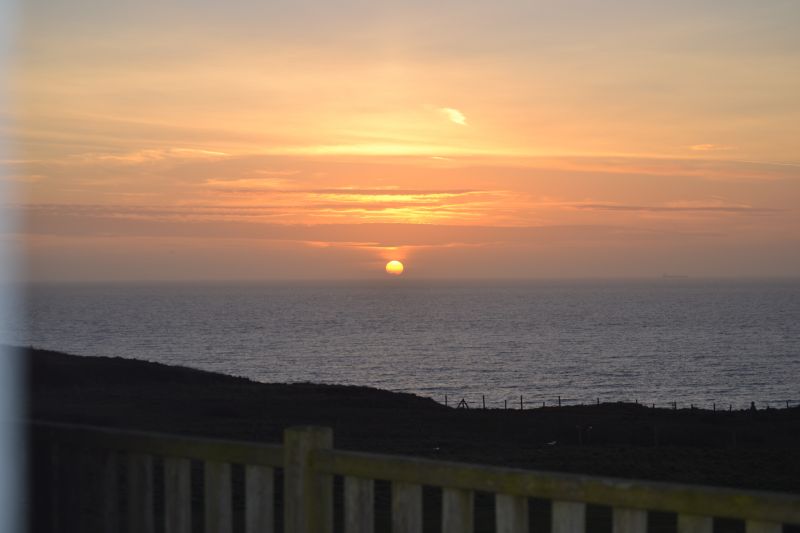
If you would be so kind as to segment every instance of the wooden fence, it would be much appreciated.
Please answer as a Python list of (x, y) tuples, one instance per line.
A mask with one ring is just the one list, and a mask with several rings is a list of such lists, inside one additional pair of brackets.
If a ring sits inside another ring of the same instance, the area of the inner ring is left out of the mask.
[[(677, 533), (712, 533), (713, 517), (744, 520), (746, 533), (781, 533), (784, 524), (800, 524), (800, 496), (531, 471), (335, 450), (330, 428), (296, 427), (285, 430), (283, 446), (112, 430), (60, 424), (34, 424), (31, 441), (45, 455), (46, 467), (37, 467), (49, 477), (42, 489), (49, 500), (33, 512), (39, 515), (39, 530), (55, 533), (73, 532), (188, 533), (193, 530), (191, 460), (203, 462), (203, 530), (207, 533), (230, 533), (233, 529), (232, 465), (241, 465), (244, 471), (243, 526), (245, 533), (273, 533), (276, 522), (276, 468), (282, 473), (282, 522), (285, 533), (330, 533), (334, 526), (334, 475), (343, 477), (343, 520), (345, 533), (372, 533), (375, 529), (375, 479), (391, 482), (390, 532), (394, 533), (417, 533), (423, 531), (423, 486), (441, 487), (441, 532), (446, 533), (473, 532), (475, 491), (494, 494), (495, 531), (499, 533), (529, 533), (529, 498), (551, 500), (551, 533), (585, 533), (587, 504), (612, 507), (613, 533), (647, 533), (648, 510), (677, 513)], [(155, 457), (162, 466), (158, 480), (154, 473)]]

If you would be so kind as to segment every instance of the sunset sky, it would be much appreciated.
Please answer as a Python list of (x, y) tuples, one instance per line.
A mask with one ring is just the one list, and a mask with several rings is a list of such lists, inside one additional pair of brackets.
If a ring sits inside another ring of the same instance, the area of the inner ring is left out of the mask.
[(17, 145), (3, 172), (20, 193), (4, 197), (2, 208), (22, 221), (17, 231), (2, 238), (25, 247), (30, 280), (194, 280), (367, 279), (387, 277), (383, 265), (392, 258), (405, 262), (407, 278), (497, 278), (715, 276), (797, 276), (800, 267), (800, 1), (478, 1), (330, 2), (303, 0), (258, 2), (57, 0), (30, 0), (21, 5), (11, 80), (10, 135)]

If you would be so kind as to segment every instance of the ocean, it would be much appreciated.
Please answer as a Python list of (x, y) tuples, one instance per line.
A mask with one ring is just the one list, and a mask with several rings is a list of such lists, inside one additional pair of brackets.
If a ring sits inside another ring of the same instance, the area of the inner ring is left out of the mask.
[(444, 283), (394, 279), (385, 282), (252, 284), (34, 284), (25, 289), (26, 311), (2, 322), (9, 342), (78, 354), (142, 359), (247, 377), (262, 382), (312, 382), (363, 385), (418, 394), (454, 404), (464, 398), (470, 406), (516, 407), (522, 396), (525, 407), (575, 403), (631, 401), (662, 406), (739, 408), (751, 405), (780, 407), (800, 404), (800, 281), (715, 281), (707, 280), (486, 282)]

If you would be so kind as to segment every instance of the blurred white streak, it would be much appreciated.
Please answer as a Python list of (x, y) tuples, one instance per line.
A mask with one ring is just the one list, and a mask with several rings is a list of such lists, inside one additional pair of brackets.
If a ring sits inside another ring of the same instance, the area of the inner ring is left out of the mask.
[[(25, 531), (22, 506), (26, 496), (26, 486), (24, 482), (24, 450), (20, 425), (23, 409), (23, 397), (20, 361), (8, 347), (8, 340), (0, 327), (0, 533), (16, 533)], [(0, 214), (0, 318), (17, 311), (19, 302), (16, 287), (19, 272), (18, 255), (12, 247), (16, 221), (7, 215)], [(0, 111), (0, 131), (10, 132), (10, 125), (1, 123), (9, 120), (9, 112), (12, 106), (7, 89), (7, 81), (12, 69), (14, 34), (17, 28), (17, 3), (13, 0), (0, 0)], [(13, 182), (8, 179), (8, 169), (0, 165), (0, 204), (10, 204), (13, 200)], [(13, 140), (0, 132), (0, 161), (10, 159), (14, 152)]]

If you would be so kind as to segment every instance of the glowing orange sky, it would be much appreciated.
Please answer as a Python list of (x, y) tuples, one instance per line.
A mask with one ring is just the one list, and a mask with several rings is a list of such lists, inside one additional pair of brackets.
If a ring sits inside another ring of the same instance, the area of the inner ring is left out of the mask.
[(380, 276), (387, 259), (402, 259), (418, 277), (659, 276), (663, 273), (752, 276), (800, 274), (800, 100), (800, 43), (793, 23), (800, 15), (797, 3), (678, 2), (661, 5), (629, 1), (588, 2), (420, 3), (294, 2), (224, 6), (205, 3), (113, 4), (87, 1), (26, 3), (20, 28), (18, 61), (12, 87), (16, 158), (4, 162), (6, 175), (23, 193), (3, 206), (24, 221), (18, 233), (4, 236), (27, 247), (32, 279), (234, 279), (357, 278)]

